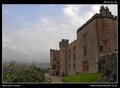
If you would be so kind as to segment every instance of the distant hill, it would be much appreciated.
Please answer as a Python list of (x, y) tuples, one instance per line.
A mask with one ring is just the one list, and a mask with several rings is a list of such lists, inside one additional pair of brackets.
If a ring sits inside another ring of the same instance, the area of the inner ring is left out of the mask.
[(36, 63), (36, 66), (39, 67), (40, 67), (45, 69), (50, 68), (50, 63)]
[[(28, 68), (29, 65), (27, 64), (16, 63), (17, 69), (17, 70), (21, 70), (27, 68)], [(9, 64), (11, 63), (3, 63), (2, 68), (3, 73), (8, 71), (9, 69)]]
[[(21, 70), (26, 68), (32, 64), (33, 63), (16, 63), (17, 67), (17, 70)], [(37, 67), (39, 67), (45, 69), (49, 68), (50, 67), (50, 63), (35, 63)], [(5, 62), (7, 63), (2, 63), (2, 67), (3, 73), (7, 71), (8, 71), (8, 67), (10, 63), (11, 62)]]

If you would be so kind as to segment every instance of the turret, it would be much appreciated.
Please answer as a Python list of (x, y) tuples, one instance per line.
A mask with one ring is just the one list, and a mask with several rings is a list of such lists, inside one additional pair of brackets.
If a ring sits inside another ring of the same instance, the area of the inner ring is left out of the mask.
[(104, 6), (101, 6), (100, 10), (100, 14), (103, 16), (112, 17), (113, 19), (113, 16), (111, 12), (110, 12), (108, 7), (106, 5), (106, 9)]
[(101, 5), (100, 14), (104, 16), (106, 15), (106, 10), (103, 5), (102, 7)]
[(61, 42), (59, 42), (59, 48), (61, 49), (63, 47), (67, 47), (69, 43), (69, 40), (67, 38), (66, 40), (64, 39), (63, 38)]

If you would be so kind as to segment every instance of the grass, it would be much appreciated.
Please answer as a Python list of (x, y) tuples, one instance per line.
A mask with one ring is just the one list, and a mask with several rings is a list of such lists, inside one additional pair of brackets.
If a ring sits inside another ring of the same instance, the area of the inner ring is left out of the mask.
[(82, 73), (78, 75), (65, 76), (62, 78), (64, 82), (100, 82), (98, 81), (102, 79), (102, 74), (100, 73)]

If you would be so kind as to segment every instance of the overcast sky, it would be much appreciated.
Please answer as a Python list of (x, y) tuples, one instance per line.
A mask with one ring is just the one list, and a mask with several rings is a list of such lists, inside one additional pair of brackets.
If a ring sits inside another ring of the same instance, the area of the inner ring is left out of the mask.
[[(37, 4), (38, 5), (27, 5), (23, 4), (19, 5), (20, 4), (15, 5), (9, 4), (11, 5), (4, 4), (6, 5), (2, 5), (2, 60), (5, 61), (9, 61), (14, 60), (17, 62), (31, 62), (35, 61), (36, 63), (45, 62), (50, 62), (50, 49), (59, 49), (59, 41), (61, 41), (61, 39), (69, 39), (69, 42), (71, 42), (76, 39), (76, 32), (78, 28), (82, 25), (90, 18), (96, 13), (99, 13), (99, 10), (101, 5), (93, 4), (95, 5), (89, 4), (91, 5), (77, 5), (71, 4), (73, 5), (64, 4), (58, 5), (54, 4), (44, 5), (46, 4), (41, 5)], [(107, 5), (112, 13), (113, 15), (117, 15), (117, 5)]]

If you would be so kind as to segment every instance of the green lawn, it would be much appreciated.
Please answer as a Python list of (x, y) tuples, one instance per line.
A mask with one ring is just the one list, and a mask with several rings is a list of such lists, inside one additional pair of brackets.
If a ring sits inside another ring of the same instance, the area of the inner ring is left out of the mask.
[(82, 73), (78, 75), (65, 76), (62, 78), (64, 82), (98, 82), (102, 77), (101, 78), (102, 74), (100, 73)]

